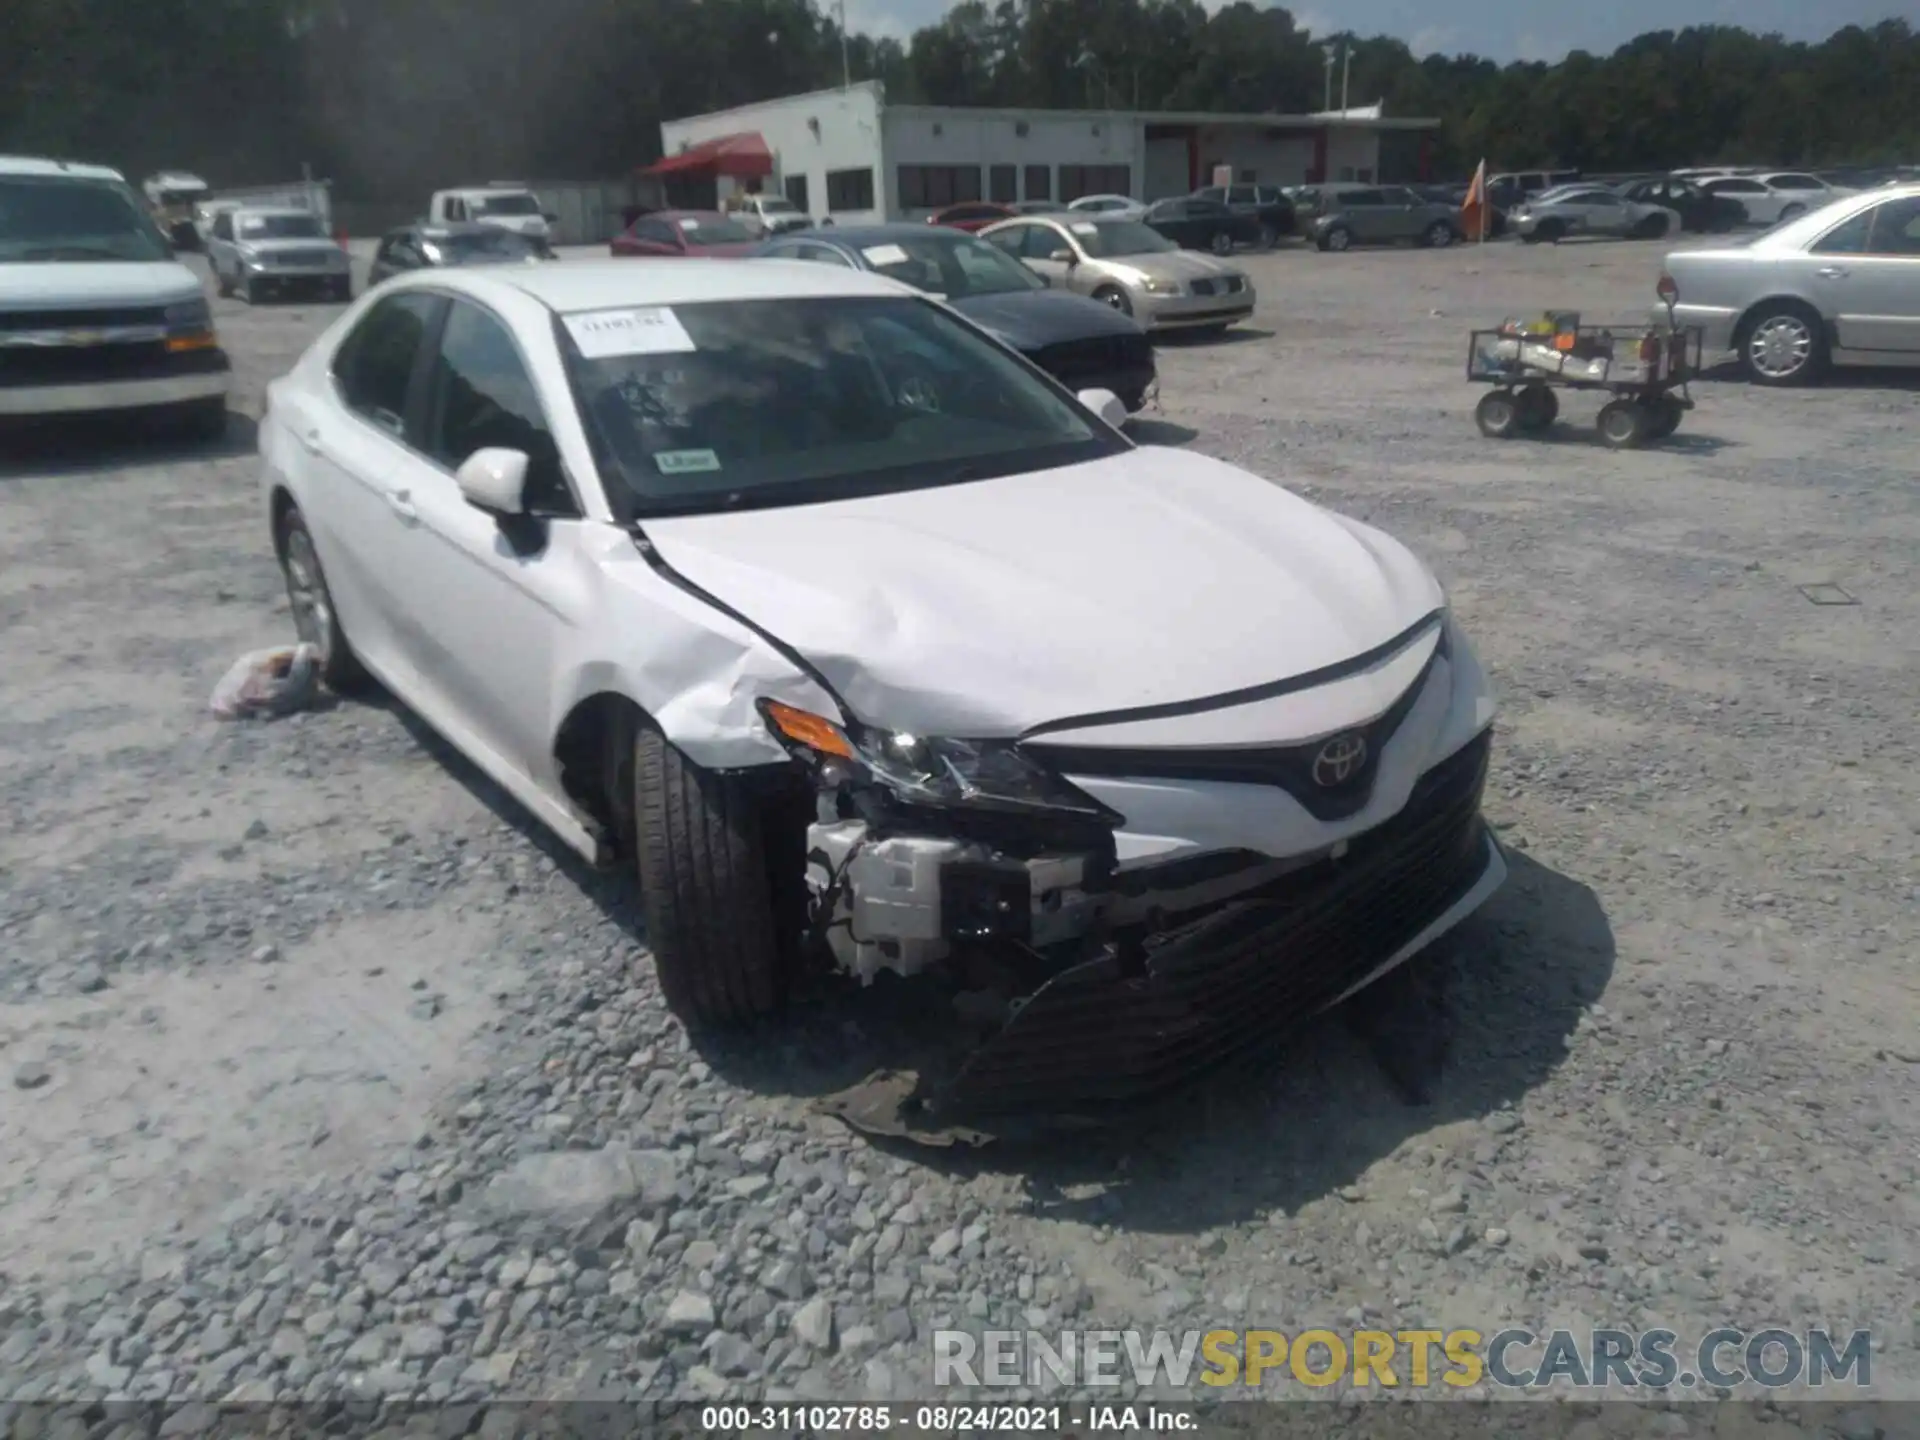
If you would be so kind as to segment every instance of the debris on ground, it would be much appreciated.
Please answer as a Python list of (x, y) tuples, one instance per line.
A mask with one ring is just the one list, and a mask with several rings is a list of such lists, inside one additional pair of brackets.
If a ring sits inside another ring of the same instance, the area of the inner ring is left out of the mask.
[(253, 651), (238, 659), (215, 688), (209, 707), (217, 718), (226, 720), (287, 715), (310, 706), (318, 691), (320, 651), (312, 644)]

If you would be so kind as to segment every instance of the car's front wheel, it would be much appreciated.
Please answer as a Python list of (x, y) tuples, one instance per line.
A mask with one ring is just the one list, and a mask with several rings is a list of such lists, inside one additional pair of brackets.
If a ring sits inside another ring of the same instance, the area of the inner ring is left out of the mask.
[(276, 540), (296, 631), (301, 642), (315, 646), (320, 652), (319, 676), (325, 685), (336, 693), (347, 693), (365, 684), (367, 676), (344, 633), (310, 532), (298, 507), (289, 504), (280, 518)]
[(1345, 252), (1351, 247), (1353, 237), (1350, 230), (1343, 226), (1335, 226), (1328, 229), (1319, 239), (1319, 248), (1324, 251)]
[(1129, 315), (1133, 313), (1130, 300), (1123, 288), (1115, 285), (1106, 285), (1094, 291), (1092, 297), (1120, 313)]
[(642, 726), (636, 736), (633, 769), (635, 850), (649, 945), (660, 985), (670, 1009), (689, 1022), (738, 1024), (774, 1010), (783, 998), (785, 982), (762, 801), (740, 779), (700, 768), (651, 726)]
[(1456, 237), (1454, 227), (1445, 221), (1439, 221), (1429, 226), (1424, 235), (1424, 242), (1430, 248), (1444, 248), (1450, 246)]
[(1228, 256), (1234, 251), (1234, 241), (1231, 235), (1225, 231), (1219, 231), (1214, 234), (1211, 241), (1211, 251), (1218, 256)]

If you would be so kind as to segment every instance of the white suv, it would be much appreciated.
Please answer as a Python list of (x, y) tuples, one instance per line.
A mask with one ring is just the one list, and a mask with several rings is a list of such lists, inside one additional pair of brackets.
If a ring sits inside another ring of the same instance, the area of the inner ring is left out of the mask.
[(112, 169), (41, 159), (0, 156), (0, 418), (165, 409), (184, 421), (194, 433), (212, 438), (224, 432), (231, 368), (214, 332), (210, 308), (199, 277), (179, 261), (134, 191)]

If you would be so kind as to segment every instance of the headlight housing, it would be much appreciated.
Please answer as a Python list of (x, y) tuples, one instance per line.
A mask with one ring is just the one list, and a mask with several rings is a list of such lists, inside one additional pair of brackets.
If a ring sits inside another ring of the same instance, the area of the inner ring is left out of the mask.
[(840, 724), (776, 701), (762, 701), (760, 709), (771, 732), (798, 758), (846, 779), (880, 785), (905, 804), (933, 808), (960, 807), (1018, 813), (1065, 814), (1117, 825), (1124, 818), (1020, 750), (1010, 741), (924, 737)]
[(165, 345), (169, 353), (217, 349), (210, 304), (203, 296), (168, 305), (163, 312), (167, 333)]
[(1162, 279), (1148, 277), (1143, 282), (1143, 287), (1148, 293), (1162, 295), (1179, 295), (1182, 291), (1182, 283), (1176, 280)]

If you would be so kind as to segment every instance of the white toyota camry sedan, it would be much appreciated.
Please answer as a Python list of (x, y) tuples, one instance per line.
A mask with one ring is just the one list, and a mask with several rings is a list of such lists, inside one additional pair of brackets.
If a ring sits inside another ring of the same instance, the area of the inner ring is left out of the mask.
[(776, 1007), (800, 966), (831, 963), (868, 981), (888, 969), (965, 992), (984, 1036), (939, 1084), (949, 1110), (1129, 1100), (1296, 1026), (1410, 957), (1485, 901), (1506, 871), (1480, 810), (1494, 705), (1486, 677), (1433, 575), (1395, 540), (1222, 461), (1126, 439), (1111, 395), (1073, 394), (935, 299), (873, 274), (802, 262), (620, 261), (427, 272), (383, 284), (350, 307), (271, 391), (261, 436), (268, 517), (302, 638), (321, 647), (330, 685), (376, 678), (586, 857), (636, 867), (650, 946), (666, 998), (689, 1021), (742, 1021)]

